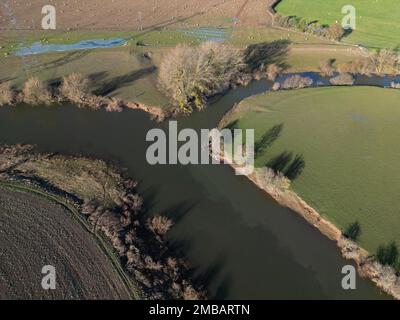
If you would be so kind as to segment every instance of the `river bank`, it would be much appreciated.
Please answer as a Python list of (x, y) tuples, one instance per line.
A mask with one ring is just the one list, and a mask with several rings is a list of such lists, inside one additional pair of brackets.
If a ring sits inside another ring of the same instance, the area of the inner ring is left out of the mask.
[[(340, 250), (342, 255), (345, 259), (352, 260), (356, 263), (359, 275), (372, 281), (376, 286), (396, 299), (400, 300), (400, 278), (397, 274), (395, 269), (389, 266), (383, 266), (371, 255), (367, 251), (357, 244), (344, 236), (342, 230), (329, 220), (324, 218), (295, 192), (286, 188), (280, 188), (267, 181), (265, 177), (265, 168), (255, 168), (254, 172), (246, 178), (265, 193), (268, 197), (273, 199), (280, 205), (292, 210), (304, 219), (330, 240), (334, 241), (337, 246)], [(227, 112), (221, 120), (218, 127), (223, 128), (232, 121), (232, 116), (240, 106), (236, 104), (232, 109)], [(234, 170), (238, 168), (232, 161), (227, 161)], [(220, 158), (224, 160), (224, 154)]]
[(75, 214), (88, 231), (100, 239), (101, 244), (135, 299), (202, 299), (206, 296), (189, 279), (191, 268), (183, 258), (178, 256), (169, 247), (165, 236), (174, 223), (169, 218), (157, 215), (148, 215), (143, 213), (143, 200), (136, 191), (137, 182), (125, 177), (112, 165), (100, 160), (54, 154), (46, 154), (35, 152), (32, 146), (24, 145), (9, 146), (4, 144), (0, 149), (0, 183), (9, 187), (39, 194), (49, 200), (58, 202)]
[(281, 191), (274, 188), (270, 188), (263, 183), (255, 173), (247, 178), (258, 187), (264, 191), (280, 205), (291, 209), (305, 219), (309, 223), (321, 232), (325, 236), (336, 243), (341, 252), (343, 257), (347, 259), (352, 260), (357, 264), (359, 274), (363, 277), (370, 279), (378, 287), (398, 300), (400, 300), (400, 278), (396, 275), (396, 271), (391, 266), (383, 266), (372, 257), (369, 253), (354, 242), (344, 236), (341, 230), (328, 220), (324, 218), (313, 208), (309, 205), (293, 191)]
[[(121, 112), (125, 109), (140, 110), (148, 114), (152, 120), (159, 122), (163, 121), (174, 113), (173, 110), (167, 111), (161, 107), (149, 106), (140, 102), (128, 101), (119, 98), (90, 94), (83, 94), (74, 98), (71, 102), (82, 108), (86, 108), (94, 111), (102, 109), (106, 110), (108, 112)], [(5, 82), (0, 82), (0, 93), (2, 97), (0, 101), (0, 107), (5, 106), (15, 106), (19, 104), (28, 104), (34, 106), (40, 104), (50, 105), (51, 104), (59, 104), (68, 102), (71, 100), (59, 92), (59, 88), (52, 86), (49, 91), (43, 88), (43, 93), (29, 92), (20, 91), (13, 89), (9, 83)]]

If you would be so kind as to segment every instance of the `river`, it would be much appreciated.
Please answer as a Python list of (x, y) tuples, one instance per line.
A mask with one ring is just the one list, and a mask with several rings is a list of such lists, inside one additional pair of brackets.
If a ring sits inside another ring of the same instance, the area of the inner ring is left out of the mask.
[[(39, 150), (71, 154), (76, 153), (117, 161), (121, 166), (127, 168), (127, 173), (139, 181), (139, 191), (144, 197), (147, 212), (168, 214), (177, 222), (170, 234), (171, 243), (186, 255), (196, 270), (194, 277), (205, 284), (211, 297), (225, 299), (387, 299), (384, 295), (367, 280), (357, 278), (357, 290), (342, 290), (342, 267), (351, 263), (342, 258), (336, 245), (322, 235), (295, 213), (278, 205), (252, 184), (244, 177), (235, 176), (231, 168), (225, 165), (180, 165), (150, 166), (146, 161), (145, 152), (149, 144), (145, 140), (146, 131), (154, 127), (167, 128), (168, 122), (157, 124), (141, 111), (126, 110), (121, 113), (92, 112), (67, 105), (44, 107), (19, 106), (0, 108), (0, 143), (35, 143)], [(247, 88), (238, 88), (215, 100), (206, 110), (178, 119), (178, 128), (214, 128), (225, 112), (235, 103), (248, 96), (267, 90), (272, 83), (262, 80), (251, 83)]]

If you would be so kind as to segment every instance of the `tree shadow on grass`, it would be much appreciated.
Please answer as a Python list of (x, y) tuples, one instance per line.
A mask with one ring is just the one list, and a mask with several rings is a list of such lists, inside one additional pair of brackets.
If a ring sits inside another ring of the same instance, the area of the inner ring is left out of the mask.
[(278, 40), (271, 42), (266, 42), (255, 44), (249, 45), (245, 51), (245, 62), (247, 66), (250, 71), (254, 71), (261, 68), (260, 67), (275, 63), (284, 69), (288, 67), (288, 66), (285, 62), (288, 53), (290, 42), (289, 40)]
[(121, 76), (114, 77), (113, 79), (107, 81), (103, 81), (99, 88), (94, 91), (94, 94), (103, 96), (111, 93), (123, 87), (125, 87), (138, 80), (146, 76), (155, 72), (157, 68), (154, 66), (145, 68), (139, 69)]
[(283, 173), (286, 177), (292, 181), (296, 179), (300, 176), (303, 171), (305, 167), (305, 161), (303, 156), (298, 154), (293, 158), (293, 152), (284, 151), (277, 156), (270, 160), (266, 165), (268, 167), (272, 169), (277, 173), (279, 172)]
[(283, 172), (284, 170), (291, 161), (293, 157), (293, 156), (292, 152), (290, 152), (284, 151), (277, 156), (270, 160), (266, 165), (268, 167), (272, 169), (276, 172)]
[(82, 58), (91, 52), (90, 51), (89, 49), (87, 50), (81, 50), (77, 51), (69, 52), (62, 56), (53, 60), (40, 64), (34, 72), (34, 73), (41, 72), (44, 70), (50, 70), (59, 67), (77, 60)]
[(272, 128), (265, 133), (264, 134), (259, 140), (255, 142), (255, 146), (254, 150), (255, 154), (255, 158), (257, 158), (263, 154), (266, 150), (269, 147), (279, 138), (283, 129), (283, 123), (281, 123), (281, 124), (273, 126)]
[(303, 155), (296, 155), (294, 159), (287, 169), (286, 168), (285, 175), (286, 177), (293, 181), (294, 180), (298, 178), (302, 173), (305, 167), (305, 161)]

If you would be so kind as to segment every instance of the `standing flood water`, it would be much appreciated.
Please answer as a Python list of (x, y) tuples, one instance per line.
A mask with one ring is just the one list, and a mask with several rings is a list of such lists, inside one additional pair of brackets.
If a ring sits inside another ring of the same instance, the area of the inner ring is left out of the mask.
[[(206, 285), (210, 296), (225, 299), (372, 299), (387, 298), (368, 281), (357, 278), (357, 290), (344, 291), (341, 286), (342, 267), (350, 262), (342, 259), (337, 247), (291, 210), (279, 206), (243, 177), (236, 176), (229, 166), (221, 165), (177, 165), (151, 166), (147, 164), (145, 155), (147, 147), (145, 137), (148, 130), (157, 126), (167, 129), (169, 123), (157, 124), (149, 120), (147, 115), (138, 111), (125, 111), (121, 113), (92, 112), (65, 105), (61, 107), (38, 107), (20, 106), (0, 109), (0, 143), (36, 143), (39, 150), (88, 155), (117, 161), (128, 170), (128, 174), (139, 181), (139, 191), (144, 197), (147, 211), (154, 214), (162, 213), (172, 217), (177, 222), (170, 235), (170, 241), (185, 253), (196, 270), (195, 277)], [(177, 121), (180, 128), (212, 128), (216, 126), (223, 113), (244, 97), (267, 90), (267, 81), (253, 82), (249, 87), (236, 89), (217, 101), (205, 111)]]

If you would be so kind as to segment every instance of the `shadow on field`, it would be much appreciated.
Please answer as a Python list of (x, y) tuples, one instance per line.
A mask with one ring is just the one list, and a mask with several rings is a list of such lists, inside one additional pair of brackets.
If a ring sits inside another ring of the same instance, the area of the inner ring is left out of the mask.
[(272, 159), (266, 164), (267, 166), (268, 167), (272, 169), (276, 172), (283, 172), (285, 168), (291, 161), (293, 157), (293, 154), (294, 153), (285, 151), (280, 154)]
[(79, 59), (89, 54), (90, 50), (79, 50), (81, 51), (76, 51), (70, 52), (66, 54), (61, 57), (45, 63), (39, 65), (38, 70), (34, 71), (37, 72), (41, 72), (44, 70), (48, 70), (62, 66), (71, 62)]
[(305, 161), (303, 155), (297, 154), (293, 159), (293, 153), (291, 152), (285, 151), (280, 154), (268, 162), (266, 166), (271, 168), (276, 172), (282, 172), (286, 177), (292, 181), (296, 179), (300, 176), (303, 171), (305, 167)]
[(245, 62), (250, 70), (250, 71), (254, 71), (258, 69), (263, 66), (271, 64), (276, 64), (285, 69), (289, 66), (284, 62), (286, 60), (289, 48), (289, 45), (292, 43), (288, 40), (278, 40), (271, 42), (266, 42), (255, 44), (248, 46), (245, 52)]
[(342, 37), (343, 38), (350, 36), (353, 32), (353, 29), (349, 28), (348, 29), (344, 29), (344, 33)]
[[(127, 86), (136, 81), (146, 76), (155, 72), (157, 68), (154, 66), (149, 66), (151, 67), (144, 68), (128, 73), (124, 75), (115, 77), (110, 80), (104, 81), (100, 84), (99, 88), (94, 91), (94, 94), (103, 96), (111, 93), (120, 88)], [(105, 75), (101, 73), (98, 73), (91, 76), (92, 78), (94, 77), (96, 79), (97, 83), (100, 79), (105, 77)]]
[(283, 129), (283, 123), (281, 123), (281, 124), (273, 126), (273, 127), (263, 134), (263, 135), (260, 139), (255, 142), (254, 150), (255, 158), (257, 158), (263, 154), (265, 153), (266, 149), (270, 147), (280, 136)]
[[(303, 155), (299, 154), (294, 155), (293, 152), (287, 151), (283, 151), (278, 155), (267, 162), (265, 166), (275, 171), (275, 173), (281, 172), (288, 178), (292, 181), (296, 179), (300, 176), (303, 171), (305, 167), (305, 161)], [(274, 126), (266, 132), (264, 134), (259, 140), (255, 142), (255, 157), (257, 158), (265, 154), (266, 150), (281, 136), (283, 129), (284, 125), (282, 123)], [(231, 122), (227, 127), (231, 129), (231, 130), (237, 126), (237, 120)]]

